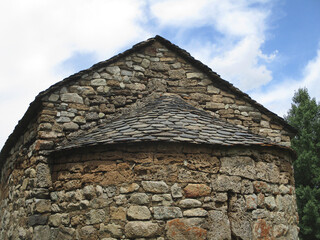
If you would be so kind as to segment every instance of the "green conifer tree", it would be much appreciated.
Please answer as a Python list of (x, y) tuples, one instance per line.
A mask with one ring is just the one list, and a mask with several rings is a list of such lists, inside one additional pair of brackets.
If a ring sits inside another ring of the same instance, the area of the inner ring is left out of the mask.
[(305, 240), (313, 240), (320, 239), (320, 106), (313, 97), (312, 100), (308, 93), (307, 89), (299, 89), (294, 95), (292, 104), (287, 116), (285, 118), (287, 122), (298, 130), (298, 134), (292, 141), (292, 147), (297, 153), (297, 158), (294, 162), (295, 179), (298, 210), (299, 215), (300, 239)]

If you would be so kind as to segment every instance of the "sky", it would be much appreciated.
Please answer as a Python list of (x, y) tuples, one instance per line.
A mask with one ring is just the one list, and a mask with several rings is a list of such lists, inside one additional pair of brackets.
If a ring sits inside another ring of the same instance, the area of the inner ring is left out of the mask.
[(0, 6), (0, 149), (37, 94), (72, 74), (90, 67), (97, 62), (105, 60), (131, 47), (136, 43), (158, 35), (162, 36), (190, 53), (220, 75), (267, 108), (282, 117), (286, 114), (291, 105), (291, 100), (295, 91), (302, 87), (308, 88), (310, 96), (320, 101), (320, 0), (144, 0), (14, 0), (6, 1), (2, 0)]

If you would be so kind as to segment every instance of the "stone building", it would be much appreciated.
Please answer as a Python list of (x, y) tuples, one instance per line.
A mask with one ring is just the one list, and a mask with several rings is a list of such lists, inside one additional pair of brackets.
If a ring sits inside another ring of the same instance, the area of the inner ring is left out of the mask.
[(290, 140), (297, 132), (281, 118), (267, 109), (233, 86), (188, 53), (160, 36), (156, 36), (106, 61), (98, 63), (57, 83), (37, 96), (8, 139), (0, 154), (1, 179), (0, 184), (0, 239), (152, 239), (156, 240), (173, 239), (235, 239), (297, 239), (298, 230), (292, 162), (296, 156), (290, 147)]

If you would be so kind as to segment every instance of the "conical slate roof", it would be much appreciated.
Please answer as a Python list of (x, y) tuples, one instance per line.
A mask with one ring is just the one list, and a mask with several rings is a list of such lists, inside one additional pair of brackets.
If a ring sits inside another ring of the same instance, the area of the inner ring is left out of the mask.
[(195, 108), (176, 95), (162, 96), (146, 103), (144, 106), (133, 109), (131, 113), (123, 115), (111, 122), (103, 124), (93, 131), (73, 138), (70, 142), (64, 143), (57, 147), (57, 150), (64, 150), (99, 145), (128, 142), (158, 141), (175, 142), (185, 142), (199, 144), (215, 144), (228, 146), (235, 145), (270, 145), (271, 143), (269, 139), (251, 133), (244, 129), (223, 121), (212, 116), (206, 111)]

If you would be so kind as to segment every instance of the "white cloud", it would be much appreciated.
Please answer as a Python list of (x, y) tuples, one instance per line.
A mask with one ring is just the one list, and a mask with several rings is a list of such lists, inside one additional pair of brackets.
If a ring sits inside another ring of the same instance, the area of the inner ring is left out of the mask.
[(202, 39), (199, 39), (199, 43), (190, 42), (188, 48), (195, 57), (210, 65), (212, 69), (226, 79), (245, 91), (258, 88), (272, 80), (272, 73), (267, 67), (266, 63), (272, 61), (277, 52), (275, 52), (269, 55), (262, 52), (261, 48), (265, 40), (265, 36), (267, 28), (267, 21), (271, 10), (267, 0), (263, 1), (257, 0), (227, 0), (223, 1), (215, 0), (204, 0), (198, 1), (186, 0), (168, 0), (157, 2), (152, 6), (151, 10), (163, 27), (168, 26), (174, 26), (185, 29), (203, 25), (214, 29), (224, 36), (215, 45), (211, 44), (203, 44)]
[(319, 102), (320, 98), (320, 48), (319, 46), (316, 56), (307, 63), (303, 71), (303, 74), (301, 78), (293, 79), (289, 79), (285, 81), (272, 86), (267, 92), (256, 92), (251, 96), (265, 106), (275, 112), (280, 116), (284, 116), (287, 112), (291, 105), (292, 99), (294, 92), (300, 88), (306, 87), (311, 97), (315, 97)]
[(189, 27), (194, 24), (198, 23), (201, 21), (205, 20), (206, 16), (202, 14), (203, 11), (208, 2), (207, 0), (196, 0), (198, 1), (190, 0), (165, 0), (163, 1), (154, 1), (150, 8), (153, 16), (159, 21), (160, 25), (164, 26), (168, 26)]
[[(258, 38), (253, 36), (244, 38), (237, 44), (231, 49), (220, 55), (221, 56), (214, 57), (210, 64), (219, 73), (221, 73), (222, 77), (227, 79), (227, 80), (231, 79), (234, 84), (238, 87), (243, 90), (247, 90), (257, 88), (264, 84), (268, 83), (272, 78), (271, 71), (267, 69), (265, 65), (258, 63), (261, 53), (260, 48), (261, 44), (261, 40)], [(269, 56), (263, 55), (264, 58), (268, 58)]]
[(13, 0), (0, 2), (0, 27), (1, 31), (0, 46), (0, 72), (1, 76), (0, 89), (0, 110), (2, 114), (0, 125), (0, 148), (26, 110), (28, 105), (39, 92), (72, 73), (69, 68), (66, 72), (56, 72), (57, 66), (77, 52), (88, 52), (93, 53), (97, 61), (106, 59), (119, 52), (122, 47), (134, 43), (150, 36), (140, 25), (146, 21), (143, 12), (145, 1), (133, 0), (125, 0), (121, 1), (113, 0), (93, 0), (89, 1), (81, 0), (66, 0), (62, 1), (52, 0), (43, 1), (39, 0)]

